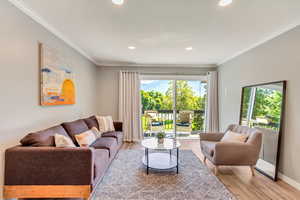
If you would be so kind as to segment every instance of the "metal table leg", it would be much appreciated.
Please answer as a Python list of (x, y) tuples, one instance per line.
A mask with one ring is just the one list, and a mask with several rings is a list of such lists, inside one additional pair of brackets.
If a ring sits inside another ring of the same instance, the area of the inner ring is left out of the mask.
[(179, 148), (177, 148), (177, 175), (179, 171)]
[(149, 174), (149, 152), (148, 148), (146, 148), (146, 152), (147, 166), (147, 174)]

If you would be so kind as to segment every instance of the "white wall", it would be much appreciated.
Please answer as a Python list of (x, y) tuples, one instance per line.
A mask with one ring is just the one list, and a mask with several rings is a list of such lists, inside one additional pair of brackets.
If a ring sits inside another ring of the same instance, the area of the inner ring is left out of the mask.
[(284, 134), (282, 140), (280, 164), (280, 171), (286, 176), (300, 183), (300, 158), (299, 154), (300, 150), (300, 70), (300, 26), (260, 46), (224, 64), (219, 67), (219, 89), (220, 117), (220, 126), (223, 130), (230, 124), (239, 122), (241, 90), (243, 86), (267, 82), (282, 80), (287, 80), (287, 97)]
[(98, 68), (98, 72), (97, 93), (99, 94), (98, 109), (98, 113), (102, 115), (112, 115), (114, 120), (118, 120), (118, 116), (119, 84), (119, 71), (122, 70), (137, 71), (143, 74), (166, 74), (189, 75), (205, 75), (209, 71), (216, 71), (216, 65), (201, 65), (198, 67), (156, 67), (104, 67)]
[[(0, 134), (0, 200), (2, 197), (2, 192), (4, 164), (4, 150), (9, 147), (18, 144), (20, 139), (29, 132), (49, 127), (64, 121), (68, 121), (92, 114), (96, 112), (96, 88), (97, 70), (95, 65), (88, 61), (64, 43), (51, 34), (6, 1), (0, 1), (0, 42), (1, 46), (0, 51)], [(72, 64), (71, 68), (75, 73), (77, 97), (75, 105), (65, 106), (43, 107), (39, 106), (39, 86), (38, 47), (38, 41), (58, 49), (72, 60)]]
[(99, 67), (97, 72), (98, 76), (97, 85), (98, 103), (98, 114), (101, 115), (111, 115), (115, 121), (119, 119), (118, 115), (119, 89), (119, 70), (103, 70)]

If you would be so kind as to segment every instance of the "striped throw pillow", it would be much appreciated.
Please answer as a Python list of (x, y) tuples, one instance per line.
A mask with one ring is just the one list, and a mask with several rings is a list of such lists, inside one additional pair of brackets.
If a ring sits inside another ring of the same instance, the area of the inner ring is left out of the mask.
[(111, 116), (96, 116), (99, 126), (99, 131), (103, 133), (106, 132), (115, 131), (114, 124), (113, 126), (113, 121)]

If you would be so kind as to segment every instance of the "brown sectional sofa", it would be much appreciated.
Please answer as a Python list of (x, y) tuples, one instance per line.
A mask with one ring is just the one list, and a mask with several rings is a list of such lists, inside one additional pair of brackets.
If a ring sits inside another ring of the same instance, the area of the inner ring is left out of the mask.
[(55, 147), (54, 136), (57, 133), (70, 137), (77, 146), (79, 146), (76, 141), (74, 136), (95, 127), (99, 128), (95, 115), (85, 119), (81, 119), (71, 122), (66, 122), (48, 129), (29, 134), (20, 141), (21, 145), (7, 149), (5, 153), (5, 165), (4, 198), (83, 198), (87, 199), (90, 195), (97, 184), (101, 179), (123, 143), (122, 122), (114, 122), (115, 132), (104, 133), (101, 138), (98, 138), (90, 147), (86, 148), (79, 147), (73, 148), (59, 148)]

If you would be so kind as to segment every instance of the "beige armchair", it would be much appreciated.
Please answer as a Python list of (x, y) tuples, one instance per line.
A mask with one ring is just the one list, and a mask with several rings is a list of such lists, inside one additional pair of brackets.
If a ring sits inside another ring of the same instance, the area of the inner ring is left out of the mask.
[(262, 133), (258, 130), (254, 128), (250, 128), (245, 126), (234, 125), (230, 125), (226, 131), (231, 130), (231, 131), (243, 134), (248, 134), (249, 136), (245, 143), (227, 142), (220, 142), (225, 133), (200, 133), (200, 144), (202, 152), (204, 156), (204, 163), (206, 163), (206, 159), (210, 160), (215, 166), (215, 174), (219, 173), (218, 172), (218, 166), (225, 165), (250, 166), (252, 174), (254, 176), (254, 167), (259, 157), (261, 147), (262, 139)]

